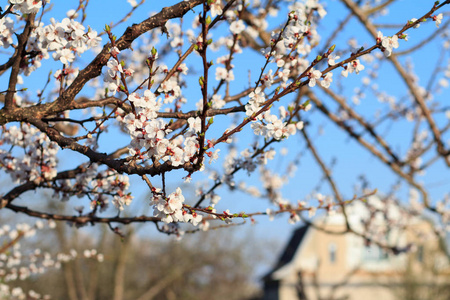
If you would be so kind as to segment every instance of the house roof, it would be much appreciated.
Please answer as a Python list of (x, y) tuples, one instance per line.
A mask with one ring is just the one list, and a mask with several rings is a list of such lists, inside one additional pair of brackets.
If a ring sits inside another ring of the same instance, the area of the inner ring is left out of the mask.
[(304, 225), (294, 231), (282, 254), (279, 258), (274, 268), (267, 274), (263, 278), (264, 281), (268, 281), (273, 280), (272, 275), (286, 265), (290, 263), (293, 259), (297, 250), (301, 244), (307, 232), (310, 225)]

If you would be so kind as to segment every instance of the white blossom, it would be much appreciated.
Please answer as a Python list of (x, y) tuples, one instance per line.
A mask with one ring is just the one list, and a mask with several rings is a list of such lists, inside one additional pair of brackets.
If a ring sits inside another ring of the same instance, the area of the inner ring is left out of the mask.
[(236, 20), (238, 21), (234, 21), (231, 23), (229, 28), (232, 33), (235, 34), (239, 34), (245, 29), (245, 25), (243, 21), (241, 20)]

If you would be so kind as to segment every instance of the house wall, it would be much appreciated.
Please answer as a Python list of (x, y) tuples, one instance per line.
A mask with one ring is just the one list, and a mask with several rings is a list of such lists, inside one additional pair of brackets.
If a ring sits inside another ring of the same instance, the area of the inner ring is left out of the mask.
[[(311, 228), (307, 236), (298, 250), (289, 268), (285, 267), (283, 271), (283, 277), (279, 284), (278, 294), (279, 298), (266, 298), (264, 299), (299, 300), (298, 290), (302, 285), (308, 300), (330, 299), (367, 300), (393, 300), (400, 299), (399, 294), (394, 291), (402, 286), (404, 278), (404, 273), (408, 265), (412, 273), (421, 274), (423, 283), (444, 282), (449, 280), (448, 274), (436, 277), (435, 274), (422, 273), (425, 265), (417, 259), (417, 253), (409, 254), (391, 255), (386, 258), (384, 256), (378, 260), (370, 257), (371, 253), (364, 253), (365, 247), (363, 239), (351, 234), (332, 234)], [(405, 234), (395, 233), (390, 236), (406, 248), (409, 243), (418, 243), (423, 245), (424, 256), (439, 252), (439, 243), (434, 234), (430, 222), (420, 222), (409, 227)], [(345, 230), (345, 226), (340, 224), (321, 225), (326, 231), (341, 232)], [(330, 248), (335, 248), (335, 261), (331, 262)], [(438, 255), (431, 256), (434, 264)], [(448, 265), (440, 267), (449, 270)], [(443, 255), (441, 251), (440, 255), (441, 259)], [(444, 257), (444, 261), (449, 261)]]

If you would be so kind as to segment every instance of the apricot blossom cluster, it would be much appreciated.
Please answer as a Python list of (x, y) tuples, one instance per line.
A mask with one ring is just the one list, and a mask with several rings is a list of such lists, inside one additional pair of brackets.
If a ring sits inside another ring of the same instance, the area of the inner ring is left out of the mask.
[[(45, 26), (41, 21), (36, 28), (32, 29), (27, 45), (27, 49), (26, 62), (21, 65), (21, 70), (27, 76), (41, 66), (41, 60), (49, 58), (49, 52), (53, 52), (52, 56), (55, 61), (60, 61), (67, 68), (74, 60), (76, 55), (80, 55), (89, 49), (98, 46), (101, 40), (96, 31), (89, 28), (88, 30), (80, 23), (71, 18), (64, 18), (61, 22), (57, 22), (54, 18), (50, 19), (51, 24)], [(9, 48), (12, 44), (13, 22), (7, 17), (0, 20), (0, 40), (4, 48)], [(42, 1), (23, 1), (20, 7), (21, 12), (24, 7), (28, 7), (25, 11), (39, 9), (37, 5), (42, 4)], [(31, 2), (37, 4), (25, 4)], [(14, 7), (18, 6), (15, 3)]]
[[(42, 274), (50, 269), (60, 269), (62, 264), (69, 262), (77, 258), (78, 254), (76, 250), (72, 249), (66, 253), (52, 253), (36, 248), (30, 252), (20, 245), (23, 240), (30, 240), (35, 236), (38, 231), (53, 229), (56, 225), (54, 221), (44, 222), (39, 220), (32, 226), (27, 223), (19, 223), (14, 226), (6, 225), (0, 226), (0, 240), (2, 247), (0, 247), (0, 297), (7, 299), (50, 299), (49, 295), (42, 295), (32, 290), (25, 292), (21, 287), (10, 288), (9, 283), (19, 280), (23, 281), (32, 276)], [(103, 261), (103, 254), (99, 253), (94, 249), (84, 251), (85, 257), (99, 261)]]
[[(23, 123), (19, 126), (11, 126), (2, 130), (1, 135), (2, 144), (17, 148), (13, 153), (7, 149), (0, 148), (0, 166), (10, 175), (11, 179), (14, 183), (23, 183), (28, 181), (37, 182), (47, 181), (53, 179), (57, 173), (57, 165), (58, 161), (56, 156), (60, 148), (57, 143), (53, 142), (44, 134), (34, 127), (27, 123)], [(17, 150), (21, 147), (21, 151)]]
[[(334, 150), (323, 153), (313, 145), (329, 127), (315, 124), (317, 120), (327, 120), (378, 160), (410, 188), (410, 209), (389, 210), (397, 200), (389, 195), (380, 203), (367, 205), (368, 214), (357, 220), (360, 226), (346, 228), (373, 242), (381, 243), (388, 232), (378, 224), (386, 221), (392, 228), (410, 226), (408, 218), (428, 209), (439, 216), (443, 226), (435, 230), (441, 234), (450, 226), (450, 198), (447, 192), (441, 201), (431, 201), (425, 184), (416, 178), (424, 175), (428, 167), (440, 163), (450, 166), (448, 141), (450, 110), (440, 102), (441, 92), (449, 87), (450, 65), (436, 67), (426, 87), (420, 85), (412, 64), (397, 59), (415, 47), (400, 53), (396, 50), (408, 40), (407, 31), (429, 20), (436, 34), (448, 25), (439, 9), (450, 2), (436, 3), (420, 19), (411, 19), (395, 33), (381, 32), (370, 9), (343, 0), (356, 22), (360, 20), (371, 36), (362, 46), (354, 38), (344, 45), (332, 39), (348, 31), (338, 28), (334, 33), (319, 24), (328, 13), (318, 0), (282, 1), (238, 0), (185, 0), (128, 27), (120, 38), (114, 35), (130, 15), (115, 24), (105, 26), (105, 45), (100, 50), (101, 34), (87, 25), (83, 10), (89, 1), (80, 0), (79, 7), (62, 17), (48, 13), (46, 0), (9, 0), (9, 5), (0, 11), (0, 46), (11, 56), (0, 64), (0, 76), (9, 76), (0, 92), (0, 167), (14, 186), (0, 196), (1, 208), (45, 219), (64, 220), (77, 227), (105, 222), (113, 232), (121, 235), (118, 224), (153, 222), (159, 231), (181, 237), (184, 233), (230, 226), (263, 214), (271, 218), (284, 213), (290, 225), (311, 217), (321, 210), (329, 216), (363, 197), (346, 201), (339, 187), (347, 176), (335, 171)], [(43, 223), (32, 225), (0, 226), (1, 244), (9, 246), (0, 250), (0, 297), (41, 299), (45, 296), (11, 287), (7, 283), (28, 278), (81, 256), (74, 251), (52, 255), (40, 249), (25, 253), (19, 246), (19, 239), (33, 236)], [(30, 203), (18, 206), (15, 201), (25, 193), (47, 188), (53, 192), (52, 199), (76, 202), (67, 213), (48, 213)], [(269, 201), (271, 207), (249, 213), (232, 211), (220, 190), (221, 186)], [(409, 91), (400, 96), (380, 89), (378, 83), (384, 63), (391, 64)], [(131, 179), (141, 179), (151, 193), (144, 203), (154, 210), (139, 216), (124, 216), (124, 212), (132, 214), (137, 206), (130, 189)], [(294, 176), (299, 164), (316, 161), (320, 179), (317, 184), (305, 182)], [(398, 124), (412, 131), (408, 148), (394, 143), (384, 133)], [(27, 92), (24, 81), (51, 70), (39, 89), (32, 85)], [(353, 189), (359, 194), (370, 195), (369, 184), (361, 177)], [(86, 258), (104, 259), (95, 249), (82, 252)], [(296, 199), (289, 199), (285, 192), (289, 184), (294, 185)], [(375, 99), (369, 108), (359, 110), (368, 95)], [(83, 61), (89, 49), (96, 51), (92, 62)], [(44, 60), (56, 67), (55, 71), (40, 66)], [(450, 39), (443, 34), (443, 48), (450, 48)], [(359, 83), (350, 93), (343, 83)], [(131, 0), (132, 12), (141, 4)], [(173, 182), (185, 179), (184, 187)], [(300, 137), (300, 144), (294, 144), (293, 137)], [(433, 40), (436, 35), (424, 40), (423, 45)], [(65, 153), (76, 153), (73, 159)], [(178, 20), (194, 11), (194, 15)], [(285, 2), (289, 5), (271, 5)]]

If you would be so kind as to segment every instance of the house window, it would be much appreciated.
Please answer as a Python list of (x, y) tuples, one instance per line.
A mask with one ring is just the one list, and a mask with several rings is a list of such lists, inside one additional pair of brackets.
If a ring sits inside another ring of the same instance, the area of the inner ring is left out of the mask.
[(379, 261), (388, 259), (388, 256), (386, 252), (377, 245), (373, 244), (369, 245), (371, 246), (366, 246), (363, 251), (363, 260), (367, 262), (372, 261)]
[(331, 264), (333, 264), (335, 263), (337, 258), (336, 254), (337, 250), (337, 247), (335, 243), (330, 243), (328, 248), (329, 256), (329, 260)]
[(424, 259), (424, 246), (422, 245), (420, 245), (417, 250), (417, 258), (418, 262), (422, 263)]

